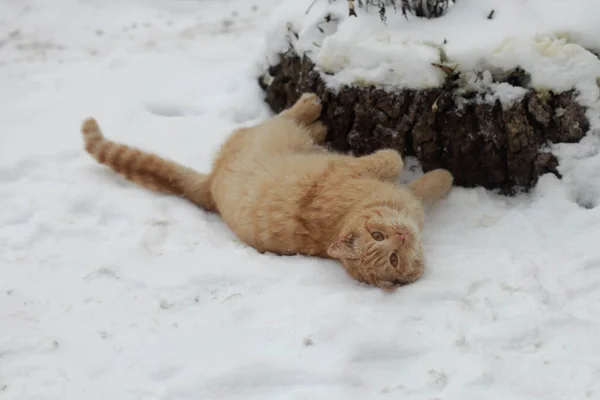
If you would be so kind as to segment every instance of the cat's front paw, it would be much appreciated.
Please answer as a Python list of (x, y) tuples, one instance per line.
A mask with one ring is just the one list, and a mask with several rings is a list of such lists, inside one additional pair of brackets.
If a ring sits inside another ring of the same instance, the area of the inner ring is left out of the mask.
[(291, 110), (293, 112), (294, 118), (300, 122), (307, 124), (311, 123), (318, 119), (321, 113), (322, 109), (322, 105), (319, 98), (316, 94), (312, 93), (303, 93), (294, 105)]
[(382, 159), (384, 163), (388, 166), (390, 170), (394, 170), (398, 172), (398, 173), (402, 170), (404, 165), (402, 157), (398, 151), (391, 149), (383, 149), (375, 152), (374, 155), (377, 157)]
[(451, 190), (454, 180), (453, 176), (448, 170), (442, 169), (436, 169), (426, 173), (422, 176), (409, 183), (408, 186), (417, 196), (423, 200), (430, 201), (440, 199), (446, 195)]
[(373, 171), (378, 178), (385, 180), (395, 179), (399, 176), (403, 169), (404, 165), (401, 155), (397, 151), (390, 149), (383, 149), (375, 152), (367, 157), (371, 166), (369, 169)]

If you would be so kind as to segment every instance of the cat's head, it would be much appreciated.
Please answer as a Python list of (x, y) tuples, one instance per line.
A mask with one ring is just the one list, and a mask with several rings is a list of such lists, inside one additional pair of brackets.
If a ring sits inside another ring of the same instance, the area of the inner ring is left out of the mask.
[(346, 223), (338, 240), (329, 247), (327, 251), (329, 256), (340, 260), (348, 271), (356, 278), (374, 285), (385, 290), (392, 290), (398, 285), (414, 282), (424, 273), (423, 248), (418, 225), (412, 220), (400, 211), (385, 207), (377, 207), (365, 211), (349, 219)]

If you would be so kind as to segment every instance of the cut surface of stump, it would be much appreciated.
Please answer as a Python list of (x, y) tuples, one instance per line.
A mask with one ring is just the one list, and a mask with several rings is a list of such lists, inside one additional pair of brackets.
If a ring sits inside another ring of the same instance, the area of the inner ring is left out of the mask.
[(327, 141), (333, 149), (358, 155), (368, 154), (382, 148), (392, 148), (407, 156), (415, 156), (425, 172), (437, 168), (445, 168), (453, 173), (457, 185), (467, 187), (480, 186), (509, 193), (518, 188), (530, 189), (542, 174), (551, 173), (561, 177), (557, 170), (558, 160), (554, 155), (544, 150), (545, 144), (561, 142), (577, 142), (585, 135), (589, 127), (585, 108), (575, 101), (577, 93), (573, 90), (556, 93), (550, 91), (540, 92), (528, 89), (522, 98), (509, 105), (503, 104), (498, 99), (490, 101), (488, 91), (463, 92), (458, 88), (412, 89), (386, 90), (373, 86), (345, 86), (335, 91), (328, 88), (310, 59), (289, 52), (280, 56), (280, 63), (269, 68), (268, 84), (263, 76), (259, 81), (266, 93), (266, 101), (275, 113), (292, 105), (303, 92), (315, 92), (323, 103), (322, 118), (329, 128)]

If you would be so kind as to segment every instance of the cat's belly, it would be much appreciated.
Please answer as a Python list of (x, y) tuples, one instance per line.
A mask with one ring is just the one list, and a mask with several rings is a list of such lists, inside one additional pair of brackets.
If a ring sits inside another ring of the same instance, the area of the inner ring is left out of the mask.
[(304, 254), (326, 256), (325, 251), (330, 241), (323, 237), (324, 229), (319, 230), (314, 223), (310, 226), (301, 218), (296, 217), (291, 210), (284, 211), (272, 208), (268, 204), (264, 206), (260, 204), (246, 208), (242, 207), (235, 212), (222, 214), (223, 219), (233, 232), (243, 241), (261, 252), (271, 252), (283, 255)]
[(300, 254), (326, 256), (325, 250), (329, 245), (334, 234), (327, 231), (331, 221), (324, 218), (303, 215), (302, 205), (302, 196), (297, 188), (290, 184), (280, 183), (274, 186), (270, 183), (262, 182), (254, 185), (231, 180), (230, 184), (237, 183), (234, 187), (230, 187), (226, 190), (216, 190), (213, 194), (223, 220), (242, 241), (262, 252), (272, 252), (283, 255)]
[(241, 159), (230, 165), (215, 177), (211, 190), (219, 211), (224, 221), (241, 240), (261, 251), (267, 251), (282, 254), (302, 254), (326, 256), (326, 249), (336, 238), (337, 233), (334, 229), (344, 213), (343, 207), (337, 206), (332, 208), (325, 206), (331, 203), (331, 199), (323, 201), (324, 207), (315, 209), (313, 199), (322, 188), (324, 174), (329, 172), (329, 158), (318, 155), (303, 156), (299, 155), (283, 156), (259, 160)]

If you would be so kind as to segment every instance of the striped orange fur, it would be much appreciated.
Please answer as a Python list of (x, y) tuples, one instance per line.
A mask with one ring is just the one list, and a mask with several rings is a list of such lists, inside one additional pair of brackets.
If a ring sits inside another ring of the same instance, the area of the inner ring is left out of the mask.
[(146, 188), (183, 197), (208, 210), (218, 212), (225, 222), (240, 239), (260, 252), (271, 252), (283, 255), (302, 254), (338, 259), (352, 277), (389, 291), (399, 284), (413, 282), (421, 276), (425, 266), (421, 232), (424, 221), (424, 203), (442, 198), (451, 189), (453, 178), (448, 171), (440, 169), (432, 171), (406, 185), (399, 185), (394, 182), (404, 168), (402, 158), (396, 151), (387, 149), (359, 157), (328, 152), (322, 147), (327, 131), (325, 125), (319, 120), (321, 106), (314, 94), (306, 93), (291, 107), (258, 125), (238, 129), (229, 136), (216, 156), (209, 174), (204, 174), (153, 154), (105, 139), (94, 119), (90, 118), (83, 123), (82, 130), (86, 151), (98, 161), (130, 180)]
[(156, 191), (184, 197), (202, 207), (212, 211), (215, 207), (209, 188), (208, 175), (200, 173), (174, 162), (129, 146), (108, 140), (104, 137), (95, 119), (89, 118), (84, 121), (81, 131), (84, 139), (85, 150), (100, 163), (109, 167), (114, 171), (140, 186)]

